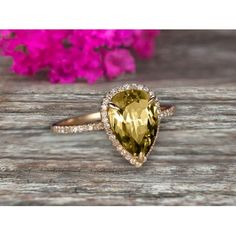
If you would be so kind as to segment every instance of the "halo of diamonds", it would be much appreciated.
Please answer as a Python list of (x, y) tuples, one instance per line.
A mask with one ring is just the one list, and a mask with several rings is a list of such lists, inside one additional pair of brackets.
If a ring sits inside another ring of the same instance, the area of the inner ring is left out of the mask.
[[(141, 167), (142, 165), (147, 159), (149, 155), (152, 150), (158, 136), (161, 117), (161, 111), (160, 104), (157, 97), (155, 95), (150, 89), (143, 85), (137, 84), (125, 84), (125, 85), (113, 89), (109, 92), (107, 93), (103, 99), (101, 107), (101, 119), (105, 130), (114, 147), (116, 148), (118, 152), (120, 152), (123, 157), (136, 167)], [(137, 160), (137, 156), (134, 156), (131, 154), (125, 149), (123, 147), (117, 139), (112, 130), (110, 126), (110, 124), (108, 116), (108, 112), (109, 104), (111, 101), (112, 97), (116, 95), (116, 94), (127, 90), (132, 90), (130, 89), (141, 90), (142, 90), (148, 93), (150, 97), (151, 98), (155, 99), (154, 101), (156, 102), (158, 115), (158, 122), (156, 135), (153, 143), (149, 151), (142, 162), (141, 162)]]

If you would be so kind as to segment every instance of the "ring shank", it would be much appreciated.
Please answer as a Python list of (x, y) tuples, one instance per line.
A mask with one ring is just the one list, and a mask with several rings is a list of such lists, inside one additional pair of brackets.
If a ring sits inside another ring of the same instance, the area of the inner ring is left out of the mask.
[[(95, 112), (97, 113), (93, 113), (85, 115), (74, 117), (57, 122), (52, 125), (51, 128), (54, 133), (66, 133), (64, 134), (78, 133), (87, 131), (102, 130), (104, 129), (103, 124), (101, 121), (101, 116), (100, 112)], [(175, 108), (175, 107), (171, 105), (161, 105), (161, 118), (169, 116), (174, 114)]]
[(93, 123), (101, 121), (101, 116), (100, 112), (95, 112), (97, 113), (93, 113), (85, 115), (74, 117), (60, 121), (54, 124), (54, 125), (61, 126), (70, 126), (85, 125), (89, 123)]

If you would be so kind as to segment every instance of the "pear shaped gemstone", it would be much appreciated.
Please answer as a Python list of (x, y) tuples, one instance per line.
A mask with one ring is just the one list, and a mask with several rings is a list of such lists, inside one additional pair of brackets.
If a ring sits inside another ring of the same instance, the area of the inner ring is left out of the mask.
[(159, 122), (158, 113), (158, 109), (156, 101), (150, 97), (149, 93), (145, 91), (141, 90), (132, 89), (120, 92), (113, 96), (109, 105), (108, 112), (108, 116), (110, 124), (112, 130), (117, 139), (120, 143), (128, 152), (134, 156), (141, 157), (145, 157), (154, 143), (158, 128)]

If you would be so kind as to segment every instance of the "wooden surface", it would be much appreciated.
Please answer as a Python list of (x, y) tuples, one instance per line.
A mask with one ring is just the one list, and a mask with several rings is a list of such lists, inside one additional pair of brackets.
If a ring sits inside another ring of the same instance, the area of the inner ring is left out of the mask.
[[(236, 52), (235, 48), (236, 36), (236, 31), (163, 31), (157, 42), (157, 54), (151, 62), (139, 62), (137, 75), (127, 76), (111, 82), (102, 81), (93, 86), (89, 86), (82, 82), (72, 85), (51, 85), (43, 79), (35, 81), (14, 75), (7, 70), (10, 61), (0, 58), (0, 205), (236, 205)], [(127, 163), (114, 149), (103, 131), (65, 136), (51, 134), (49, 128), (51, 123), (64, 117), (98, 111), (104, 92), (125, 82), (140, 82), (150, 87), (157, 92), (159, 98), (162, 103), (172, 103), (176, 105), (177, 109), (176, 115), (162, 121), (159, 139), (147, 163), (142, 168), (137, 169)]]

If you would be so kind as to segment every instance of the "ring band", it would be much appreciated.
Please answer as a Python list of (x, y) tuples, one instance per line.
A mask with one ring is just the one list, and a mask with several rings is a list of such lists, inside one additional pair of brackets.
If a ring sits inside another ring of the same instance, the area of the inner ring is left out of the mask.
[[(65, 134), (80, 133), (89, 131), (93, 131), (104, 130), (104, 126), (102, 122), (101, 121), (101, 115), (100, 111), (95, 113), (87, 114), (88, 115), (83, 115), (62, 120), (53, 124), (51, 128), (54, 133)], [(161, 118), (173, 115), (175, 110), (175, 107), (171, 105), (161, 105)]]
[[(87, 131), (92, 131), (105, 130), (113, 144), (129, 162), (139, 168), (146, 160), (154, 144), (158, 134), (161, 118), (173, 115), (175, 111), (175, 107), (172, 105), (161, 105), (154, 93), (144, 86), (135, 84), (128, 84), (112, 90), (104, 97), (100, 112), (83, 115), (62, 120), (53, 124), (51, 127), (52, 132), (62, 134), (68, 134), (79, 133)], [(139, 149), (139, 151), (132, 151), (135, 150)]]

